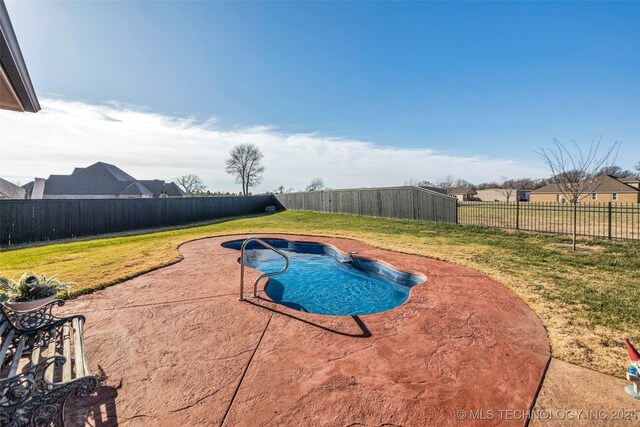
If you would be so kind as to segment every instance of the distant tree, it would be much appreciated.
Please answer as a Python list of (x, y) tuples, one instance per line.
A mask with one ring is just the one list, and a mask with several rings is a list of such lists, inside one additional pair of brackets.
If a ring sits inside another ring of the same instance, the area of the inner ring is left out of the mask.
[(426, 180), (421, 180), (423, 181), (419, 181), (416, 186), (422, 188), (435, 188), (436, 186), (435, 184), (431, 182)]
[(280, 194), (284, 193), (284, 186), (280, 185), (280, 186), (276, 188), (273, 192), (275, 194)]
[(404, 182), (405, 187), (406, 186), (413, 186), (423, 188), (429, 188), (438, 187), (433, 183), (429, 181), (425, 180), (409, 179)]
[(552, 147), (547, 149), (541, 148), (538, 152), (551, 170), (552, 180), (564, 196), (573, 206), (573, 241), (572, 245), (574, 252), (576, 249), (577, 225), (577, 204), (586, 194), (587, 187), (596, 186), (589, 189), (594, 192), (598, 187), (601, 180), (597, 180), (603, 168), (611, 167), (614, 163), (620, 143), (616, 141), (606, 149), (601, 150), (602, 136), (597, 140), (592, 140), (591, 144), (585, 150), (575, 143), (572, 152), (556, 138), (554, 138)]
[(192, 174), (188, 174), (176, 178), (177, 185), (189, 196), (193, 196), (198, 195), (202, 193), (206, 190), (206, 187), (201, 179), (198, 175)]
[(322, 178), (318, 177), (313, 179), (310, 184), (306, 187), (306, 191), (317, 191), (321, 190), (325, 188), (324, 181)]
[(636, 164), (635, 168), (638, 172), (639, 174), (640, 172), (640, 161)]
[(534, 190), (543, 186), (547, 184), (546, 179), (519, 178), (514, 180), (514, 184), (516, 189), (521, 190)]
[(448, 190), (456, 186), (456, 182), (458, 181), (456, 177), (452, 175), (446, 175), (442, 177), (441, 177), (436, 180), (435, 185), (438, 188), (445, 189), (443, 190)]
[(496, 182), (484, 182), (477, 185), (474, 185), (474, 188), (478, 190), (491, 189), (499, 188), (500, 186), (500, 184)]
[(499, 188), (499, 192), (505, 197), (507, 203), (509, 203), (511, 198), (515, 196), (516, 190), (515, 185), (515, 181), (507, 179), (504, 175), (501, 179), (502, 183)]
[(263, 173), (265, 169), (261, 162), (263, 155), (259, 148), (253, 144), (241, 144), (232, 148), (230, 152), (230, 158), (226, 160), (226, 172), (235, 177), (236, 183), (241, 184), (242, 190), (241, 195), (249, 195), (249, 189), (255, 186), (261, 182)]
[(599, 173), (602, 174), (610, 175), (617, 178), (634, 178), (638, 175), (636, 173), (630, 170), (626, 170), (616, 165), (611, 165), (613, 166), (604, 167), (599, 170)]

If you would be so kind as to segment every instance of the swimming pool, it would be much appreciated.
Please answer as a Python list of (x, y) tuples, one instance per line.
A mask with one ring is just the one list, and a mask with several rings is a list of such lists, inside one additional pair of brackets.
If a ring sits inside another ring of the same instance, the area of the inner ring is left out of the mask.
[[(292, 242), (281, 239), (261, 239), (270, 245), (286, 254), (289, 258), (289, 268), (282, 275), (270, 277), (264, 292), (274, 301), (287, 307), (301, 311), (326, 315), (347, 316), (371, 314), (390, 310), (404, 303), (408, 298), (412, 287), (425, 281), (423, 277), (396, 270), (382, 263), (354, 256), (352, 262), (344, 263), (346, 257), (331, 246), (310, 242)], [(259, 270), (264, 273), (278, 271), (283, 268), (285, 262), (281, 256), (261, 246), (258, 242), (252, 241), (247, 246), (245, 253), (245, 265)], [(239, 250), (245, 239), (223, 243), (223, 247)]]

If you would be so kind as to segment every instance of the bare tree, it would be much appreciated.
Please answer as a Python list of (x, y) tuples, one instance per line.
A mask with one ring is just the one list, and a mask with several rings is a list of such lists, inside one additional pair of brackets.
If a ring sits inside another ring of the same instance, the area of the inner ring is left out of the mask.
[(247, 196), (250, 188), (255, 186), (261, 182), (263, 173), (265, 169), (261, 162), (263, 155), (259, 148), (253, 144), (241, 144), (232, 148), (230, 154), (230, 158), (226, 160), (226, 172), (235, 177), (237, 183), (242, 185), (242, 195)]
[(630, 170), (626, 170), (619, 166), (614, 165), (612, 166), (604, 167), (600, 169), (599, 173), (603, 174), (610, 175), (616, 178), (634, 178), (638, 175), (636, 173)]
[(640, 172), (640, 160), (635, 166), (635, 168), (638, 172), (639, 174)]
[(501, 179), (502, 183), (500, 186), (499, 191), (505, 198), (508, 204), (511, 198), (511, 197), (515, 195), (514, 193), (516, 193), (516, 189), (514, 188), (514, 184), (515, 184), (513, 180), (509, 180), (504, 175)]
[(572, 245), (574, 252), (576, 249), (577, 225), (577, 205), (587, 194), (587, 189), (592, 193), (598, 189), (602, 181), (601, 175), (599, 171), (603, 168), (612, 166), (615, 161), (620, 144), (618, 140), (606, 149), (601, 150), (602, 136), (597, 140), (592, 140), (587, 149), (583, 149), (575, 142), (572, 152), (561, 142), (557, 138), (553, 138), (553, 146), (547, 149), (541, 148), (538, 152), (552, 172), (552, 182), (556, 184), (559, 191), (573, 206), (573, 241)]
[(457, 181), (459, 181), (455, 176), (451, 175), (445, 175), (445, 176), (438, 178), (435, 183), (435, 186), (442, 189), (447, 190), (451, 189), (455, 186)]
[(423, 188), (440, 188), (435, 184), (429, 181), (425, 180), (408, 179), (404, 183), (405, 186), (413, 186)]
[(206, 189), (206, 187), (201, 179), (198, 175), (192, 174), (188, 174), (176, 178), (177, 183), (187, 195), (191, 196), (196, 195), (203, 193)]
[(318, 177), (312, 180), (310, 184), (306, 187), (306, 191), (317, 191), (321, 190), (326, 187), (325, 186), (324, 181), (322, 178)]

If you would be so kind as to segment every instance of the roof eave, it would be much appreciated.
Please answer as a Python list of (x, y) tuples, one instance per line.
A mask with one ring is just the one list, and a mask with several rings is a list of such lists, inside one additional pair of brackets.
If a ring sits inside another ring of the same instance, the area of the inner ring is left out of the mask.
[(23, 57), (10, 19), (4, 2), (0, 2), (0, 62), (6, 73), (25, 111), (34, 113), (40, 110), (40, 105), (32, 83)]

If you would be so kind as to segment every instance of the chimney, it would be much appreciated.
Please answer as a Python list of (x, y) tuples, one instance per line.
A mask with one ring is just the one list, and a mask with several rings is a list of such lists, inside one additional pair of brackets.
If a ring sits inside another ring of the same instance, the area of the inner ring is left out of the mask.
[(45, 186), (45, 179), (41, 178), (34, 178), (34, 182), (31, 194), (31, 199), (43, 199), (44, 192)]

